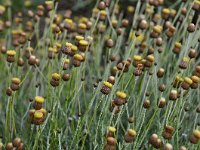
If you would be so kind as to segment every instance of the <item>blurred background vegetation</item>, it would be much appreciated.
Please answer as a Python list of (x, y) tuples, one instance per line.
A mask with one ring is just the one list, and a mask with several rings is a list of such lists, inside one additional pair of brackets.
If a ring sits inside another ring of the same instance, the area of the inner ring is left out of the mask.
[[(73, 12), (78, 13), (82, 11), (83, 12), (86, 14), (88, 14), (94, 6), (97, 0), (58, 0), (60, 1), (59, 5), (59, 9), (71, 9)], [(12, 9), (15, 13), (16, 12), (23, 10), (24, 7), (25, 9), (25, 5), (30, 7), (31, 9), (35, 9), (38, 4), (43, 4), (45, 0), (0, 0), (0, 4), (12, 4)], [(139, 0), (120, 0), (120, 3), (124, 5), (124, 6), (133, 4), (137, 2)], [(171, 5), (180, 0), (164, 0), (166, 7), (170, 6)]]

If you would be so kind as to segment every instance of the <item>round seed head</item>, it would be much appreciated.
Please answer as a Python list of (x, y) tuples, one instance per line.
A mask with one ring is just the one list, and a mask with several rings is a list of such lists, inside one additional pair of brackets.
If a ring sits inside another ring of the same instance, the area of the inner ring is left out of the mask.
[(99, 4), (98, 8), (101, 10), (105, 9), (106, 7), (106, 5), (104, 1), (101, 1)]
[(116, 128), (114, 127), (110, 127), (112, 126), (108, 127), (108, 131), (114, 133), (116, 132)]
[(195, 26), (193, 23), (190, 23), (187, 29), (189, 33), (190, 31), (190, 33), (194, 32), (196, 27)]
[(166, 105), (166, 101), (164, 97), (161, 97), (159, 101), (158, 107), (161, 108), (162, 108)]
[(35, 111), (34, 116), (35, 119), (42, 119), (44, 115), (43, 114), (41, 111)]
[(154, 62), (155, 59), (153, 55), (148, 55), (146, 59), (151, 62)]
[(166, 8), (165, 7), (162, 11), (162, 13), (166, 14), (170, 14), (170, 9)]
[(129, 123), (134, 123), (134, 117), (129, 117), (128, 120)]
[(115, 138), (111, 137), (108, 137), (107, 140), (107, 144), (110, 145), (116, 145), (117, 142)]
[(134, 61), (141, 61), (142, 59), (143, 58), (139, 55), (134, 55), (133, 58)]
[(192, 76), (191, 78), (193, 82), (198, 83), (199, 81), (199, 77), (197, 76)]
[(12, 83), (19, 85), (21, 81), (19, 78), (12, 78)]
[(182, 46), (183, 45), (179, 42), (176, 42), (175, 45), (175, 47), (180, 49)]
[(13, 150), (13, 148), (14, 148), (12, 143), (11, 142), (7, 144), (5, 148), (7, 150)]
[(167, 143), (164, 145), (164, 149), (162, 150), (173, 150), (173, 146), (171, 144)]
[(73, 57), (75, 60), (82, 61), (83, 59), (82, 55), (78, 54), (75, 54)]
[(178, 149), (181, 150), (186, 150), (188, 149), (184, 146), (182, 146)]
[(56, 73), (53, 73), (52, 75), (52, 79), (55, 79), (53, 80), (59, 81), (61, 77), (60, 74)]
[(195, 58), (196, 56), (196, 50), (194, 49), (190, 49), (188, 56), (191, 58)]
[(79, 35), (78, 35), (76, 36), (75, 37), (75, 38), (77, 41), (84, 40), (84, 37)]
[(125, 99), (127, 95), (125, 95), (127, 94), (121, 91), (117, 91), (116, 95), (121, 98), (124, 99)]
[(12, 141), (12, 143), (14, 147), (19, 147), (21, 143), (21, 139), (17, 137)]
[(127, 133), (128, 131), (128, 133), (131, 137), (135, 137), (137, 134), (135, 130), (133, 129), (128, 129)]
[(144, 100), (143, 105), (144, 108), (148, 109), (150, 106), (151, 105), (150, 100)]
[(133, 6), (129, 5), (127, 8), (128, 13), (133, 13), (135, 9)]
[(71, 48), (73, 44), (72, 44), (68, 42), (66, 42), (65, 45), (66, 46)]
[(112, 39), (108, 39), (106, 42), (106, 46), (110, 48), (112, 48), (114, 45), (114, 43)]
[(9, 50), (6, 52), (8, 56), (15, 56), (16, 55), (16, 51), (12, 50)]
[(43, 115), (46, 115), (47, 112), (46, 109), (42, 108), (39, 110), (37, 110), (43, 113)]
[(40, 103), (44, 103), (44, 98), (40, 96), (36, 96), (35, 98), (35, 102)]
[(107, 87), (112, 88), (112, 84), (110, 82), (104, 81), (103, 84)]
[(198, 139), (200, 139), (200, 131), (198, 130), (194, 130), (193, 133), (194, 136)]
[(194, 82), (188, 77), (186, 77), (185, 76), (184, 81), (190, 85)]

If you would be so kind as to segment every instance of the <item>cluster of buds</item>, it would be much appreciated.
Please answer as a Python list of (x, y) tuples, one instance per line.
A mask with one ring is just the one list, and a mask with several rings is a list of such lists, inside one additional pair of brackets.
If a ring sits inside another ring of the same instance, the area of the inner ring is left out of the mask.
[(47, 112), (46, 113), (46, 109), (43, 108), (44, 100), (44, 98), (40, 96), (36, 96), (33, 103), (33, 109), (30, 109), (29, 112), (29, 116), (31, 123), (36, 125), (40, 125), (45, 121), (45, 117)]
[(136, 132), (134, 129), (128, 129), (127, 133), (125, 134), (124, 139), (126, 143), (130, 143), (134, 141), (136, 137), (137, 133)]
[(41, 61), (37, 58), (36, 57), (35, 55), (30, 55), (29, 59), (28, 60), (28, 64), (34, 66), (35, 65), (39, 66), (40, 62)]
[(117, 91), (116, 96), (116, 98), (114, 100), (114, 104), (117, 106), (121, 106), (125, 104), (126, 102), (126, 97), (127, 97), (126, 93), (125, 93), (121, 91)]
[(176, 42), (174, 46), (173, 51), (175, 54), (179, 54), (181, 50), (182, 44), (180, 42)]
[(11, 63), (15, 62), (15, 59), (16, 51), (12, 50), (9, 50), (5, 53), (7, 53), (7, 60), (10, 64)]
[(170, 140), (171, 139), (173, 135), (174, 129), (172, 126), (168, 125), (167, 124), (164, 128), (164, 131), (162, 133), (163, 138)]
[[(185, 77), (183, 82), (182, 82), (181, 86), (184, 90), (188, 90), (192, 84), (193, 82), (193, 80), (191, 78), (187, 77)], [(198, 81), (197, 80), (197, 82), (198, 82)]]
[(46, 113), (47, 113), (45, 109), (43, 108), (39, 109), (41, 110), (30, 109), (29, 112), (29, 117), (32, 124), (39, 125), (43, 124), (45, 120)]
[(21, 81), (19, 78), (12, 78), (10, 87), (6, 90), (6, 94), (9, 96), (12, 96), (13, 91), (15, 91), (19, 90)]
[(200, 131), (198, 130), (194, 130), (193, 132), (189, 137), (190, 142), (193, 144), (197, 144), (199, 142), (200, 136)]
[(173, 36), (176, 30), (176, 28), (172, 25), (170, 24), (166, 33), (166, 34), (169, 38)]
[(78, 46), (80, 41), (85, 39), (84, 38), (84, 37), (80, 35), (76, 35), (78, 36), (75, 36), (75, 45), (77, 45)]
[(59, 83), (61, 78), (60, 74), (56, 73), (53, 73), (52, 76), (50, 83), (53, 87), (59, 86)]
[(76, 46), (72, 44), (67, 42), (63, 48), (62, 47), (62, 52), (67, 55), (70, 56), (74, 56), (76, 53), (78, 49), (77, 46)]
[(116, 148), (117, 140), (113, 137), (107, 137), (107, 141), (104, 149), (107, 150), (115, 150)]
[[(23, 150), (24, 149), (24, 145), (22, 141), (19, 137), (15, 137), (17, 138), (14, 138), (12, 142), (7, 143), (5, 149), (8, 150), (13, 150), (14, 149), (19, 150)], [(1, 146), (0, 148), (1, 150)]]
[(162, 143), (161, 139), (159, 139), (157, 134), (152, 134), (149, 140), (149, 142), (154, 148), (158, 148), (157, 149), (162, 147)]
[(125, 72), (128, 72), (130, 64), (131, 64), (131, 62), (128, 58), (128, 60), (125, 60), (117, 64), (117, 68), (119, 72), (123, 72), (121, 71)]
[(103, 85), (101, 89), (101, 91), (104, 95), (108, 95), (110, 92), (112, 88), (113, 84), (107, 81), (104, 81)]
[(174, 81), (173, 82), (173, 87), (176, 88), (180, 87), (181, 83), (183, 82), (183, 78), (181, 78), (181, 77), (177, 75)]

